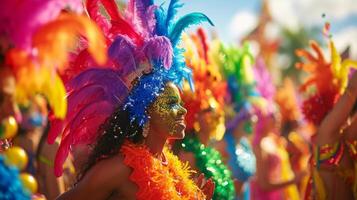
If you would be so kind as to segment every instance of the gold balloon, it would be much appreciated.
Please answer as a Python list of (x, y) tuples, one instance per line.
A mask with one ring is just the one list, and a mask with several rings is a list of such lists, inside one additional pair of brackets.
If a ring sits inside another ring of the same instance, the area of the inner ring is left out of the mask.
[(0, 139), (8, 139), (14, 137), (16, 135), (18, 128), (18, 126), (15, 118), (11, 116), (9, 117), (8, 117), (3, 120), (1, 125), (2, 125), (0, 132)]
[(5, 158), (5, 161), (7, 165), (9, 165), (16, 166), (20, 171), (24, 169), (27, 165), (28, 161), (28, 157), (26, 153), (22, 148), (17, 146), (13, 146), (4, 152), (6, 160)]
[(31, 174), (25, 173), (21, 173), (20, 175), (20, 179), (23, 184), (24, 187), (32, 194), (36, 193), (38, 188), (38, 184), (36, 180)]

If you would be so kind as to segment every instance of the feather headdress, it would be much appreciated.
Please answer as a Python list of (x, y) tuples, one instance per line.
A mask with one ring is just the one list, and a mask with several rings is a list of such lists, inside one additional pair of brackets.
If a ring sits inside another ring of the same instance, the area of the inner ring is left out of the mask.
[[(198, 28), (197, 34), (193, 34), (190, 36), (185, 35), (184, 40), (184, 46), (186, 50), (185, 55), (187, 65), (193, 70), (195, 87), (195, 91), (190, 91), (189, 89), (185, 89), (183, 95), (183, 100), (185, 104), (185, 108), (189, 111), (186, 116), (187, 128), (189, 130), (194, 129), (194, 123), (196, 120), (196, 115), (201, 111), (208, 109), (214, 109), (218, 113), (223, 113), (224, 99), (226, 95), (226, 84), (221, 75), (218, 66), (213, 61), (210, 55), (212, 49), (209, 43), (208, 43), (206, 34), (202, 28)], [(214, 135), (215, 139), (220, 140), (225, 132), (223, 117), (218, 126), (221, 126), (220, 130), (216, 130)]]
[[(174, 19), (178, 8), (183, 5), (177, 0), (171, 0), (167, 10), (160, 6), (154, 5), (152, 0), (129, 0), (124, 14), (120, 13), (114, 0), (88, 0), (86, 6), (90, 16), (102, 29), (105, 33), (110, 61), (109, 65), (96, 68), (86, 59), (86, 49), (78, 53), (78, 57), (74, 59), (74, 63), (79, 62), (80, 70), (72, 69), (65, 75), (71, 79), (65, 84), (68, 92), (68, 113), (64, 121), (56, 120), (52, 122), (52, 129), (49, 134), (48, 140), (51, 144), (63, 130), (61, 142), (55, 161), (55, 174), (59, 177), (62, 173), (62, 165), (68, 154), (71, 145), (82, 144), (92, 144), (98, 136), (98, 129), (117, 107), (121, 106), (128, 111), (131, 122), (143, 126), (148, 120), (146, 109), (163, 90), (166, 83), (170, 81), (177, 85), (182, 87), (182, 82), (185, 78), (190, 82), (192, 88), (191, 70), (186, 67), (183, 55), (183, 49), (178, 47), (181, 34), (189, 25), (206, 21), (211, 22), (206, 16), (200, 13), (194, 13), (188, 14), (177, 20)], [(103, 5), (109, 17), (109, 20), (99, 12), (99, 2)]]
[(252, 112), (252, 104), (260, 104), (262, 100), (256, 89), (256, 79), (253, 70), (255, 60), (251, 52), (248, 44), (247, 43), (241, 48), (231, 46), (227, 46), (223, 44), (219, 44), (219, 47), (215, 57), (227, 82), (230, 96), (227, 103), (233, 107), (234, 113), (230, 120), (226, 124), (227, 129), (231, 130), (235, 128), (239, 122), (250, 117), (253, 113)]
[(330, 61), (327, 61), (319, 45), (314, 41), (310, 41), (310, 46), (315, 51), (315, 55), (305, 50), (301, 49), (296, 51), (297, 55), (306, 59), (305, 63), (300, 62), (296, 64), (297, 67), (305, 71), (309, 74), (309, 77), (301, 87), (302, 92), (310, 93), (308, 98), (302, 103), (302, 111), (306, 119), (318, 126), (327, 114), (332, 108), (339, 97), (344, 91), (347, 86), (348, 80), (348, 76), (350, 68), (353, 67), (357, 68), (357, 62), (347, 59), (342, 61), (340, 56), (335, 47), (333, 40), (329, 39), (330, 57)]

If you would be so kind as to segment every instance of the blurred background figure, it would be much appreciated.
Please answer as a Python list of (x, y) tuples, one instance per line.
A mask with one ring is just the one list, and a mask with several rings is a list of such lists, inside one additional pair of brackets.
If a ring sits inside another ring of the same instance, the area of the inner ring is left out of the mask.
[(218, 47), (217, 51), (214, 56), (216, 61), (219, 66), (224, 79), (227, 83), (229, 92), (225, 102), (226, 132), (224, 136), (224, 139), (216, 144), (217, 149), (222, 153), (224, 160), (229, 166), (235, 179), (235, 186), (237, 195), (237, 199), (250, 199), (250, 186), (249, 182), (251, 177), (255, 174), (256, 168), (256, 159), (251, 147), (251, 143), (250, 138), (254, 132), (255, 123), (257, 119), (252, 105), (261, 101), (255, 87), (256, 82), (253, 72), (254, 57), (251, 52), (250, 46), (246, 43), (243, 47), (239, 48), (232, 45), (225, 45), (222, 43), (217, 43)]
[(291, 166), (288, 153), (286, 150), (286, 141), (281, 135), (281, 117), (274, 102), (275, 91), (275, 87), (272, 82), (271, 77), (262, 60), (258, 59), (255, 66), (254, 71), (257, 82), (257, 89), (261, 96), (265, 98), (266, 104), (263, 108), (258, 111), (258, 120), (253, 138), (253, 150), (256, 157), (257, 165), (257, 169), (256, 176), (253, 180), (251, 186), (252, 199), (300, 199), (299, 192), (297, 186), (306, 173), (305, 171), (293, 172)]
[(302, 110), (306, 119), (316, 126), (316, 133), (312, 138), (312, 156), (310, 161), (311, 175), (309, 183), (306, 189), (306, 199), (357, 199), (356, 162), (356, 154), (357, 140), (356, 131), (357, 126), (356, 113), (357, 81), (357, 74), (349, 72), (352, 67), (357, 68), (357, 62), (349, 59), (342, 59), (335, 46), (334, 42), (329, 35), (329, 24), (327, 23), (324, 30), (328, 40), (330, 53), (329, 59), (326, 59), (322, 49), (318, 43), (314, 41), (309, 42), (313, 53), (303, 49), (296, 50), (297, 55), (304, 58), (303, 62), (297, 63), (297, 67), (309, 73), (307, 79), (301, 87), (301, 91), (307, 96), (302, 104)]
[(37, 178), (39, 185), (39, 192), (45, 195), (49, 199), (54, 199), (61, 194), (73, 184), (74, 174), (75, 172), (70, 159), (66, 160), (65, 172), (65, 176), (57, 178), (54, 174), (53, 165), (54, 167), (54, 159), (59, 145), (58, 141), (52, 145), (50, 145), (46, 142), (48, 134), (48, 115), (47, 102), (45, 98), (39, 95), (36, 95), (30, 99), (26, 105), (21, 105), (20, 108), (22, 115), (22, 121), (19, 126), (19, 132), (12, 142), (16, 145), (21, 146), (26, 152), (29, 159), (27, 166), (25, 170)]
[(210, 54), (214, 47), (212, 45), (203, 29), (199, 28), (196, 33), (189, 36), (185, 36), (183, 40), (186, 50), (185, 55), (186, 63), (193, 71), (193, 75), (195, 86), (195, 92), (190, 91), (188, 84), (184, 88), (182, 98), (188, 112), (186, 116), (186, 121), (187, 125), (185, 138), (176, 142), (174, 149), (181, 160), (188, 161), (191, 167), (199, 173), (203, 173), (206, 178), (212, 178), (215, 184), (215, 189), (213, 197), (214, 200), (224, 199), (231, 200), (235, 199), (236, 193), (233, 178), (231, 172), (223, 161), (222, 156), (215, 148), (215, 142), (221, 140), (225, 132), (225, 123), (223, 107), (224, 103), (224, 98), (226, 94), (226, 84), (222, 78), (218, 66), (214, 63)]

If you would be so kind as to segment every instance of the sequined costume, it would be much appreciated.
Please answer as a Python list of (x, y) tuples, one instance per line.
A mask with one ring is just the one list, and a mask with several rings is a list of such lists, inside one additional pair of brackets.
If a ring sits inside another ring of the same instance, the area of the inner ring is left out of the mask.
[[(338, 177), (344, 182), (346, 187), (351, 187), (355, 199), (357, 196), (357, 182), (356, 178), (357, 170), (356, 165), (357, 163), (356, 156), (357, 140), (351, 141), (337, 142), (333, 144), (327, 144), (320, 146), (313, 146), (313, 156), (310, 160), (311, 171), (311, 175), (309, 183), (305, 197), (305, 199), (313, 199), (320, 200), (330, 198), (327, 194), (337, 193), (335, 192), (330, 192), (326, 191), (326, 187), (320, 172), (328, 171), (326, 172), (333, 172), (334, 176)], [(352, 167), (343, 167), (340, 165), (343, 157), (347, 152), (352, 159), (353, 163)]]
[(210, 178), (215, 182), (215, 189), (213, 199), (215, 200), (219, 200), (223, 199), (228, 200), (233, 200), (235, 197), (235, 190), (231, 172), (225, 164), (223, 163), (221, 155), (218, 151), (211, 147), (206, 146), (199, 141), (196, 135), (190, 134), (185, 137), (180, 143), (182, 150), (189, 152), (194, 154), (196, 167), (199, 171), (203, 173), (207, 179)]
[[(229, 157), (228, 163), (231, 168), (234, 179), (235, 178), (241, 182), (246, 182), (255, 174), (256, 170), (256, 161), (255, 156), (253, 152), (249, 143), (248, 139), (244, 137), (240, 139), (239, 143), (236, 144), (232, 134), (228, 132), (225, 134), (224, 139), (226, 143), (226, 152), (228, 153)], [(238, 199), (249, 200), (250, 196), (250, 188), (249, 184), (245, 184), (243, 190), (242, 197), (238, 197)]]

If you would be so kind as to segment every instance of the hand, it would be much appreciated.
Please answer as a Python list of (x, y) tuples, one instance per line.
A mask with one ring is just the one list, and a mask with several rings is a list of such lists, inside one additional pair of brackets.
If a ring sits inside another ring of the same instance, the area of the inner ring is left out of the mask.
[(195, 179), (196, 184), (201, 190), (205, 195), (207, 200), (211, 200), (212, 199), (215, 187), (215, 183), (213, 182), (211, 178), (207, 180), (205, 178), (202, 172), (196, 180)]

